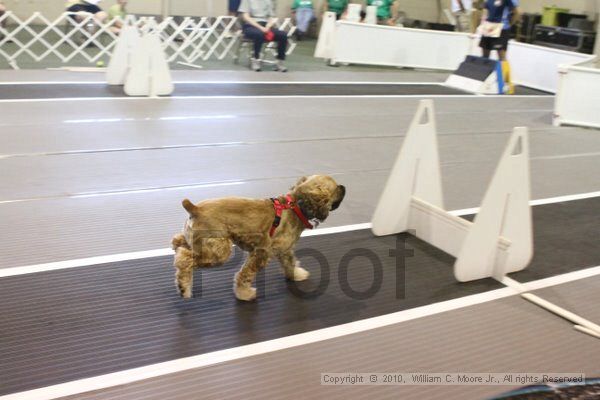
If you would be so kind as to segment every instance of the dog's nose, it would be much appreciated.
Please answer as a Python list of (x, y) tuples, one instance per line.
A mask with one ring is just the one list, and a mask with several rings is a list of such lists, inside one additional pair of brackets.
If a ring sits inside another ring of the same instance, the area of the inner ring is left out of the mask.
[(339, 196), (337, 200), (332, 204), (331, 210), (333, 210), (337, 209), (340, 205), (345, 196), (346, 192), (346, 190), (344, 186), (342, 185), (338, 185)]

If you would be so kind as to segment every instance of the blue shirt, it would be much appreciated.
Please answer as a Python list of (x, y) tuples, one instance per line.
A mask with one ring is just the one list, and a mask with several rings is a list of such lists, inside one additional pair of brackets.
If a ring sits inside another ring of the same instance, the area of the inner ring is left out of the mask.
[(510, 29), (510, 15), (513, 10), (518, 6), (518, 0), (487, 0), (485, 6), (488, 12), (487, 21), (497, 23), (504, 23), (504, 29)]

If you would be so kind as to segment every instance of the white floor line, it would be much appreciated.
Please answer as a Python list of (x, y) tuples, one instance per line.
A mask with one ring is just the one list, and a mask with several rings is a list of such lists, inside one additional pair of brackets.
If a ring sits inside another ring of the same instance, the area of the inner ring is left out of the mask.
[(597, 266), (567, 273), (560, 275), (538, 280), (529, 282), (521, 283), (520, 284), (525, 291), (533, 291), (553, 286), (572, 281), (574, 281), (600, 275), (600, 266)]
[[(34, 273), (48, 271), (73, 268), (106, 263), (133, 260), (174, 254), (172, 250), (167, 248), (159, 249), (92, 257), (24, 266), (15, 267), (0, 269), (0, 278)], [(309, 231), (304, 231), (302, 235), (304, 237), (323, 235), (369, 229), (371, 228), (371, 223), (356, 224), (325, 228), (321, 228)], [(580, 200), (589, 198), (600, 197), (600, 191), (594, 192), (563, 196), (534, 200), (530, 202), (531, 206), (541, 205)], [(480, 208), (469, 208), (451, 211), (451, 214), (457, 216), (476, 214)]]
[(5, 85), (61, 85), (80, 84), (84, 85), (97, 84), (106, 84), (106, 81), (11, 81), (13, 82), (5, 81), (0, 82), (0, 86)]
[[(430, 85), (443, 86), (444, 82), (408, 82), (386, 81), (251, 81), (225, 81), (227, 80), (217, 81), (189, 80), (174, 80), (173, 84), (230, 84), (234, 85), (241, 84), (252, 84), (271, 85), (276, 84), (299, 85), (388, 85), (398, 86), (417, 85)], [(6, 82), (0, 82), (0, 85), (61, 85), (74, 84), (91, 85), (106, 84), (106, 81), (20, 81)]]
[(479, 97), (472, 95), (430, 95), (424, 94), (422, 95), (287, 95), (279, 96), (275, 95), (257, 96), (181, 96), (159, 97), (105, 97), (59, 98), (37, 99), (1, 99), (0, 103), (18, 103), (41, 102), (95, 101), (132, 100), (164, 100), (164, 101), (185, 99), (192, 100), (214, 100), (218, 99), (222, 100), (243, 99), (253, 100), (260, 99), (358, 99), (362, 100), (367, 99), (378, 99), (415, 98), (419, 99), (426, 98), (442, 98), (463, 99), (467, 98), (479, 101), (483, 99), (506, 99), (525, 98), (529, 99), (542, 98), (553, 99), (553, 96), (545, 95), (533, 95), (529, 96), (523, 95), (513, 95), (509, 96), (501, 95), (488, 95)]
[(313, 230), (307, 230), (302, 233), (302, 237), (307, 237), (314, 236), (331, 234), (347, 232), (359, 230), (365, 230), (371, 228), (371, 223), (363, 223), (359, 224), (356, 224), (325, 228), (320, 228)]
[[(173, 250), (168, 247), (163, 249), (159, 249), (101, 256), (40, 264), (18, 267), (4, 269), (0, 269), (0, 278), (5, 277), (35, 273), (45, 271), (49, 271), (74, 268), (123, 261), (148, 258), (171, 255), (173, 254)], [(370, 223), (357, 224), (318, 229), (303, 232), (302, 236), (306, 237), (331, 234), (361, 230), (370, 229), (371, 225)]]
[(591, 198), (600, 197), (600, 191), (593, 192), (583, 193), (579, 194), (567, 195), (556, 197), (534, 200), (529, 203), (534, 206), (571, 201), (587, 199)]
[(215, 84), (262, 84), (266, 85), (275, 84), (300, 85), (374, 85), (399, 86), (422, 85), (431, 85), (440, 86), (444, 85), (444, 82), (409, 82), (387, 81), (250, 81), (187, 81), (183, 80), (181, 81), (175, 81), (175, 83), (188, 84), (202, 83)]
[(565, 159), (570, 158), (591, 157), (595, 157), (600, 156), (600, 152), (589, 152), (587, 153), (576, 153), (560, 155), (554, 155), (542, 156), (532, 157), (529, 159), (534, 160), (550, 160)]
[[(600, 197), (600, 191), (596, 191), (594, 192), (590, 192), (570, 195), (566, 195), (548, 198), (534, 200), (530, 201), (530, 206), (536, 206), (550, 204), (573, 201), (587, 199), (591, 198)], [(449, 211), (450, 214), (457, 216), (476, 214), (479, 212), (479, 207), (471, 208)]]
[[(54, 399), (107, 388), (189, 370), (211, 366), (217, 364), (324, 341), (417, 319), (517, 295), (518, 291), (509, 287), (482, 293), (371, 318), (281, 338), (170, 361), (79, 380), (31, 390), (2, 396), (0, 400), (30, 400)], [(542, 288), (570, 282), (586, 277), (600, 275), (600, 266), (586, 270), (528, 283), (531, 287)]]
[(0, 270), (0, 278), (28, 274), (40, 272), (67, 269), (107, 263), (116, 262), (154, 257), (164, 256), (173, 254), (173, 250), (168, 247), (163, 249), (159, 249), (109, 255), (103, 256), (98, 256), (80, 259), (76, 259), (64, 261), (46, 263), (33, 265), (9, 268)]

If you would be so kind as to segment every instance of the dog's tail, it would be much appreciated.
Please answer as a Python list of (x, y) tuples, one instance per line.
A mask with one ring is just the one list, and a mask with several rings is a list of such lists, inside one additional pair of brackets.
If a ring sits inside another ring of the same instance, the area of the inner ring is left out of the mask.
[(189, 216), (196, 216), (197, 212), (197, 210), (196, 206), (187, 198), (182, 201), (182, 205), (185, 210), (191, 215)]

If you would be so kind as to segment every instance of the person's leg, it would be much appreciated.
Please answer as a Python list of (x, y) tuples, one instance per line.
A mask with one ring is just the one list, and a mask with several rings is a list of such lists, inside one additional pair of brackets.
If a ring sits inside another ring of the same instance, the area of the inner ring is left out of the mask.
[(76, 23), (80, 23), (84, 19), (83, 14), (84, 14), (82, 6), (78, 4), (76, 4), (66, 9), (66, 12), (72, 13), (74, 13), (70, 15), (70, 18), (74, 20)]
[(473, 9), (470, 16), (470, 32), (472, 33), (476, 33), (476, 31), (480, 24), (482, 16), (482, 11), (477, 9)]
[(99, 24), (104, 22), (108, 17), (108, 14), (106, 13), (107, 12), (101, 11), (94, 14), (94, 17)]
[(229, 0), (228, 5), (228, 15), (231, 16), (237, 16), (239, 7), (241, 2), (241, 0)]
[(274, 39), (277, 43), (278, 52), (277, 59), (284, 61), (286, 57), (287, 46), (288, 42), (288, 38), (287, 33), (277, 29), (271, 29), (274, 34)]
[(254, 58), (259, 59), (263, 44), (265, 40), (263, 32), (257, 28), (253, 26), (248, 24), (244, 24), (243, 29), (244, 37), (245, 37), (253, 41), (254, 45)]
[(284, 64), (284, 61), (286, 57), (286, 53), (288, 41), (287, 33), (277, 29), (272, 29), (274, 36), (274, 40), (277, 44), (278, 52), (276, 66), (275, 70), (282, 72), (287, 72), (287, 69)]
[(483, 57), (487, 58), (491, 58), (490, 57), (492, 46), (492, 38), (483, 36), (485, 37), (482, 37), (480, 42), (480, 46), (482, 49), (482, 53)]
[(501, 36), (498, 41), (498, 50), (499, 60), (502, 61), (506, 61), (507, 57), (507, 53), (508, 43), (510, 39), (510, 30), (506, 29), (507, 30), (503, 30)]
[(470, 28), (469, 15), (464, 11), (458, 11), (454, 14), (456, 21), (456, 31), (461, 32), (470, 32)]
[(121, 29), (122, 31), (123, 24), (122, 20), (118, 18), (115, 18), (110, 21), (112, 24), (109, 29), (111, 32), (117, 35), (120, 35)]

